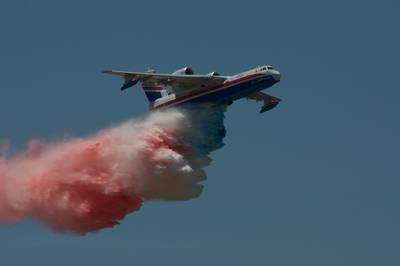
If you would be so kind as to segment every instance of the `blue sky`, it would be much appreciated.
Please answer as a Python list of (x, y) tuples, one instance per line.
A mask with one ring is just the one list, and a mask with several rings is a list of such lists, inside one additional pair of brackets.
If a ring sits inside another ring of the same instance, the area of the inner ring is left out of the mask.
[(2, 265), (21, 265), (32, 263), (67, 265), (88, 263), (98, 265), (123, 264), (158, 265), (400, 265), (399, 201), (400, 93), (397, 78), (400, 44), (398, 11), (400, 7), (397, 1), (195, 1), (6, 1), (0, 2), (0, 122), (0, 138), (12, 140), (15, 149), (20, 150), (31, 137), (57, 139), (67, 136), (84, 136), (116, 122), (143, 115), (147, 110), (147, 102), (143, 93), (138, 87), (123, 94), (119, 92), (120, 80), (99, 73), (104, 69), (145, 70), (150, 67), (162, 72), (171, 72), (188, 64), (198, 73), (217, 71), (224, 74), (234, 74), (262, 64), (271, 64), (282, 72), (282, 80), (269, 91), (284, 100), (279, 107), (263, 115), (258, 115), (259, 105), (246, 101), (237, 102), (227, 111), (225, 147), (212, 155), (214, 162), (207, 170), (208, 177), (203, 195), (199, 199), (183, 202), (147, 202), (141, 212), (130, 215), (117, 227), (81, 237), (53, 233), (36, 221), (26, 220), (17, 226), (0, 226), (0, 254)]

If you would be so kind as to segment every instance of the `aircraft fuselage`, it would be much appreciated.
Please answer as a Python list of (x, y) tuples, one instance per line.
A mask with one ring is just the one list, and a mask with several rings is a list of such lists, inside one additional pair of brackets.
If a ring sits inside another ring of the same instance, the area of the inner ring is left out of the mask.
[(280, 73), (269, 66), (263, 66), (232, 76), (227, 76), (225, 82), (220, 85), (208, 87), (201, 87), (192, 90), (186, 94), (180, 95), (171, 95), (161, 98), (157, 101), (155, 101), (151, 109), (159, 109), (189, 103), (212, 102), (224, 102), (229, 103), (257, 92), (270, 87), (280, 81)]

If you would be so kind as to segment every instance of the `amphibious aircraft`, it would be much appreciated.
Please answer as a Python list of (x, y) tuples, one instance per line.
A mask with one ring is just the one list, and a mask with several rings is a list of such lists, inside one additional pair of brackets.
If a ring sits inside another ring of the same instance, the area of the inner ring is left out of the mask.
[(146, 72), (133, 72), (114, 70), (105, 70), (103, 73), (119, 76), (125, 80), (120, 90), (124, 90), (140, 82), (147, 97), (150, 104), (150, 109), (153, 110), (191, 103), (200, 103), (209, 102), (225, 104), (224, 103), (230, 104), (234, 101), (243, 98), (264, 102), (262, 107), (260, 113), (270, 110), (278, 105), (281, 99), (265, 93), (261, 92), (261, 90), (268, 88), (280, 81), (281, 74), (270, 65), (265, 65), (231, 76), (222, 76), (217, 72), (213, 72), (203, 75), (195, 75), (191, 67), (184, 67), (170, 74), (165, 74), (155, 73), (154, 69)]

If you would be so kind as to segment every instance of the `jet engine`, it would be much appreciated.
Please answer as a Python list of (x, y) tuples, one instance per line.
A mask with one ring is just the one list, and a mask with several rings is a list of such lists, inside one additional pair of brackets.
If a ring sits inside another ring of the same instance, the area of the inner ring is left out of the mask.
[(220, 76), (220, 74), (219, 73), (214, 71), (215, 72), (211, 72), (206, 75), (208, 76)]
[(192, 75), (194, 74), (193, 70), (189, 67), (186, 67), (179, 69), (172, 73), (172, 75)]

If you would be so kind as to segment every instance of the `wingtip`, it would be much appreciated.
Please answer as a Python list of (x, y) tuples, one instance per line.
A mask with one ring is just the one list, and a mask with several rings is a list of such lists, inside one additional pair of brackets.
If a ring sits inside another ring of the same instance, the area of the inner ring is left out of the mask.
[(100, 73), (109, 74), (113, 73), (113, 71), (111, 70), (104, 70)]

